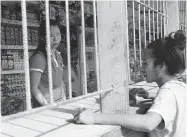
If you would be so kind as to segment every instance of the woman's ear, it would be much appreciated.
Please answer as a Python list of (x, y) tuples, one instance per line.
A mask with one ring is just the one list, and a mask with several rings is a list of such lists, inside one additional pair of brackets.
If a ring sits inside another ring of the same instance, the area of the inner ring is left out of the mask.
[(157, 71), (159, 75), (163, 75), (164, 74), (166, 70), (166, 66), (165, 63), (161, 63), (163, 64), (157, 65)]

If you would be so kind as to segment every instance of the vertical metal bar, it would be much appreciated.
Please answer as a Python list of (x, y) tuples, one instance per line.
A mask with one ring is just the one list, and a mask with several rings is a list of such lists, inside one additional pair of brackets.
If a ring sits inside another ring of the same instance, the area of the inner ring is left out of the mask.
[(167, 1), (165, 1), (165, 3), (166, 9), (165, 7), (166, 13), (166, 34), (168, 34), (168, 14), (167, 5)]
[(156, 7), (157, 13), (156, 12), (157, 16), (156, 19), (157, 17), (157, 39), (159, 39), (159, 30), (158, 17), (159, 17), (158, 14), (158, 0), (156, 1), (157, 3), (157, 9)]
[[(164, 16), (164, 37), (166, 34), (166, 17)], [(164, 10), (163, 11), (164, 15), (167, 15), (166, 14), (166, 5), (165, 4), (166, 2), (164, 0), (163, 4)]]
[(182, 23), (182, 19), (183, 15), (182, 14), (182, 2), (179, 3), (181, 3), (180, 12), (181, 18), (180, 23)]
[[(184, 1), (182, 1), (182, 6), (183, 4), (182, 11), (183, 19), (182, 23), (184, 26), (184, 21), (185, 17), (184, 14), (185, 4), (184, 6)], [(183, 26), (183, 28), (184, 28), (184, 27)]]
[[(147, 34), (146, 36), (147, 31), (146, 24), (146, 10), (145, 12), (146, 7), (144, 5), (144, 46), (145, 48), (147, 44), (146, 43), (146, 38)], [(146, 3), (145, 0), (144, 3)]]
[[(1, 51), (2, 43), (0, 40), (0, 46), (1, 44), (0, 49), (0, 57), (2, 55)], [(2, 97), (2, 90), (1, 92), (2, 88), (0, 88), (0, 101)], [(0, 74), (0, 80), (2, 78), (2, 74), (1, 73), (2, 73), (2, 69), (1, 69)], [(1, 58), (0, 60), (0, 68), (3, 68), (2, 67), (1, 62)], [(1, 31), (2, 24), (0, 24), (0, 29)], [(3, 19), (1, 17), (1, 13), (0, 15), (0, 19)], [(0, 34), (0, 38), (3, 38), (1, 36), (1, 32)], [(0, 11), (2, 11), (1, 8), (1, 6), (0, 7)], [(0, 110), (0, 114), (2, 114), (1, 112), (1, 108)], [(1, 115), (0, 119), (2, 119), (2, 115)], [(0, 107), (1, 105), (1, 100), (0, 102)], [(0, 0), (0, 5), (1, 5), (1, 1)], [(1, 128), (0, 131), (1, 133)]]
[[(155, 15), (154, 11), (152, 11), (153, 13), (153, 40), (155, 40), (155, 23), (154, 25), (155, 21), (154, 23), (155, 18), (154, 13)], [(153, 10), (154, 8), (154, 0), (153, 2)]]
[(94, 21), (94, 39), (95, 53), (96, 68), (96, 72), (97, 86), (97, 90), (101, 90), (100, 87), (100, 78), (99, 75), (100, 77), (99, 70), (99, 52), (98, 48), (97, 33), (97, 19), (96, 6), (96, 2), (97, 1), (93, 0), (93, 7)]
[[(161, 33), (160, 31), (161, 35), (161, 39), (162, 37), (162, 14), (161, 16), (161, 22), (160, 20), (161, 24)], [(164, 10), (163, 9), (162, 6), (162, 2), (161, 0), (160, 7), (161, 8), (160, 11)]]
[(178, 1), (179, 7), (178, 5), (179, 9), (179, 24), (181, 28), (180, 22), (181, 24), (181, 1)]
[(47, 46), (47, 56), (48, 60), (47, 58), (48, 64), (48, 69), (49, 85), (50, 101), (51, 105), (52, 104), (54, 103), (53, 98), (53, 88), (52, 81), (53, 83), (52, 78), (52, 72), (51, 57), (51, 53), (50, 38), (50, 25), (49, 10), (49, 0), (46, 0), (45, 2), (46, 18), (46, 38), (47, 44), (46, 42)]
[[(149, 25), (149, 44), (151, 41), (151, 30), (150, 17), (150, 9), (148, 9), (148, 16), (149, 22), (148, 27)], [(150, 1), (148, 1), (148, 6), (150, 6)]]
[(82, 35), (82, 46), (83, 56), (82, 54), (83, 58), (83, 77), (84, 75), (83, 79), (83, 83), (84, 89), (83, 90), (83, 94), (87, 94), (87, 81), (86, 66), (86, 58), (85, 53), (86, 55), (85, 48), (85, 28), (84, 13), (84, 2), (85, 1), (81, 0), (81, 25), (82, 31), (81, 29)]
[[(184, 18), (183, 25), (185, 25), (185, 1), (183, 1), (184, 8), (183, 9)], [(185, 26), (184, 29), (185, 31)]]
[(69, 19), (69, 9), (68, 0), (65, 1), (65, 5), (66, 9), (65, 7), (66, 11), (66, 30), (67, 34), (66, 32), (67, 42), (67, 55), (68, 63), (67, 61), (68, 67), (68, 84), (69, 98), (70, 100), (72, 97), (72, 83), (71, 78), (72, 80), (71, 75), (71, 61), (70, 46), (70, 34)]
[(187, 13), (187, 3), (186, 0), (184, 4), (185, 6), (185, 11), (184, 12), (185, 16), (184, 14), (185, 18), (184, 22), (185, 28), (184, 30), (186, 31), (186, 29), (187, 23), (186, 25), (187, 21), (186, 23), (187, 19), (186, 13), (187, 15), (186, 11)]
[(141, 51), (142, 53), (141, 48), (141, 17), (140, 4), (138, 4), (139, 20), (138, 24), (139, 22), (139, 53), (140, 61), (139, 59), (140, 63), (140, 67), (142, 67), (142, 60)]
[(32, 108), (31, 105), (31, 100), (30, 85), (30, 80), (29, 65), (28, 49), (28, 48), (27, 27), (27, 20), (26, 5), (26, 0), (22, 0), (21, 2), (22, 18), (22, 23), (23, 43), (24, 47), (23, 45), (24, 51), (24, 61), (25, 77), (25, 81), (26, 97), (26, 109), (29, 110)]
[(185, 29), (186, 21), (185, 23), (186, 19), (186, 1), (183, 1), (184, 9), (183, 8), (184, 20), (184, 31)]
[[(163, 38), (164, 36), (164, 16), (162, 16), (162, 21), (163, 25), (162, 23), (162, 30), (163, 28), (162, 33), (161, 31)], [(162, 9), (164, 15), (164, 0), (162, 3)]]
[(180, 14), (179, 12), (180, 20), (179, 21), (180, 25), (180, 29), (182, 29), (181, 22), (182, 24), (182, 5), (181, 7), (182, 4), (180, 0), (179, 3), (179, 8)]
[(132, 6), (133, 10), (132, 8), (133, 12), (133, 38), (134, 50), (134, 54), (135, 66), (136, 64), (136, 44), (135, 31), (136, 27), (135, 29), (135, 12), (134, 14), (135, 10), (134, 5), (134, 0), (132, 2)]

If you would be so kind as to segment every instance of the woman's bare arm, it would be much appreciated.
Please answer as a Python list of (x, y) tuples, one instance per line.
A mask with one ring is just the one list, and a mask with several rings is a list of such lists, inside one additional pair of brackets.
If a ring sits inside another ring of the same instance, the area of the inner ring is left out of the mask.
[(31, 81), (30, 80), (31, 84), (31, 91), (38, 102), (42, 105), (44, 105), (48, 104), (48, 103), (43, 95), (40, 90), (39, 87), (40, 82), (42, 73), (38, 71), (30, 71), (30, 75)]

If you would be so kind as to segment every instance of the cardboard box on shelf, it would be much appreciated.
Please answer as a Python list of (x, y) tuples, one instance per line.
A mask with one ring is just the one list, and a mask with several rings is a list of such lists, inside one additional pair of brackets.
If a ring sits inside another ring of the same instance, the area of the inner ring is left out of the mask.
[(1, 26), (1, 45), (5, 45), (6, 40), (5, 31), (5, 26)]
[(11, 30), (10, 26), (6, 26), (6, 45), (10, 45), (11, 43), (11, 39), (10, 34), (11, 36)]

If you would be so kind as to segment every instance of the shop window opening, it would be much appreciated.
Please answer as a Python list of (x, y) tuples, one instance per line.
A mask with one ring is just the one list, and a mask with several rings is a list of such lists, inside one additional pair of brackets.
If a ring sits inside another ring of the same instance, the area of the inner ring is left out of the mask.
[(129, 44), (128, 48), (129, 58), (129, 78), (130, 84), (136, 83), (142, 81), (144, 81), (145, 77), (143, 72), (141, 71), (142, 67), (144, 51), (145, 48), (151, 41), (164, 37), (166, 28), (167, 26), (167, 20), (168, 20), (166, 8), (167, 6), (167, 2), (165, 1), (159, 1), (161, 0), (153, 1), (133, 0), (131, 1), (127, 1), (128, 22), (128, 28)]
[(74, 100), (82, 99), (82, 98), (99, 94), (110, 91), (114, 88), (109, 88), (104, 90), (100, 90), (98, 52), (97, 31), (97, 21), (96, 8), (97, 4), (95, 0), (91, 1), (28, 1), (23, 0), (13, 2), (1, 1), (1, 8), (2, 12), (1, 23), (1, 68), (1, 115), (3, 115), (5, 119), (10, 115), (14, 116), (21, 113), (28, 113), (47, 108)]

